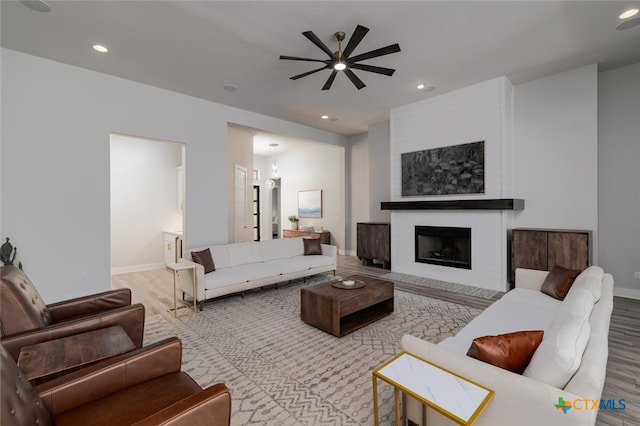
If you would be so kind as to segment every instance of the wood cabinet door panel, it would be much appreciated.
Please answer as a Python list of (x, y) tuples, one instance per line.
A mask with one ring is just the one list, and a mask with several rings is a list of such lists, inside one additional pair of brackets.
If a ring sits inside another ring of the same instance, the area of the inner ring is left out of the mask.
[(586, 234), (572, 233), (549, 233), (548, 238), (548, 270), (557, 264), (566, 268), (572, 269), (583, 270), (587, 268), (589, 264), (589, 236)]
[(513, 264), (514, 270), (517, 268), (523, 268), (543, 270), (547, 270), (547, 232), (523, 231), (519, 231), (513, 230)]

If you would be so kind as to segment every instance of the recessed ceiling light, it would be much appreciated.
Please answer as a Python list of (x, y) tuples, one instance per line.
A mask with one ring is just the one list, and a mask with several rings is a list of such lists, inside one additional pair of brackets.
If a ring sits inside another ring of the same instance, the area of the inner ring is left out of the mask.
[(229, 84), (225, 84), (224, 86), (223, 84), (223, 89), (230, 92), (234, 92), (237, 91), (237, 87), (234, 85)]
[(322, 115), (321, 118), (325, 120), (330, 118), (329, 117), (328, 115), (327, 115)]
[(424, 89), (425, 85), (423, 84), (418, 84), (417, 87), (418, 90), (420, 90)]
[(619, 19), (625, 19), (630, 18), (638, 14), (639, 10), (638, 8), (631, 8), (633, 9), (629, 9), (619, 15)]
[(95, 44), (92, 46), (94, 50), (101, 53), (105, 53), (108, 52), (108, 48), (105, 47), (105, 46), (97, 44)]
[(51, 10), (49, 5), (43, 1), (39, 0), (21, 0), (21, 3), (26, 6), (32, 9), (33, 10), (40, 12), (50, 12), (50, 9)]

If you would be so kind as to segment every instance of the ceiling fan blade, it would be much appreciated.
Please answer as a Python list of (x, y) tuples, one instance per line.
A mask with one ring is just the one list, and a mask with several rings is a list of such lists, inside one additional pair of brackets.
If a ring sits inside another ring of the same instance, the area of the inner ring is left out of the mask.
[(333, 70), (331, 74), (322, 88), (323, 92), (324, 90), (328, 90), (330, 89), (335, 78), (337, 74), (337, 70)]
[(323, 67), (310, 71), (297, 75), (289, 78), (292, 80), (296, 80), (298, 79), (312, 74), (328, 68), (328, 66), (324, 66), (326, 67)]
[(343, 52), (343, 56), (347, 58), (353, 51), (362, 40), (367, 33), (368, 33), (369, 29), (358, 24)]
[(367, 85), (355, 75), (350, 69), (347, 69), (343, 71), (351, 81), (357, 88), (359, 90), (365, 87)]
[(336, 60), (337, 58), (334, 52), (331, 51), (315, 34), (311, 31), (306, 31), (302, 33), (302, 34), (318, 47), (326, 53), (331, 59)]
[(328, 60), (325, 60), (309, 58), (296, 57), (292, 56), (280, 55), (279, 59), (284, 60), (303, 61), (320, 62), (325, 63), (329, 63), (332, 61)]
[(353, 64), (349, 67), (356, 69), (362, 70), (375, 73), (382, 74), (389, 76), (393, 75), (396, 69), (392, 69), (383, 67), (374, 66), (363, 64)]
[(385, 55), (393, 53), (400, 52), (400, 47), (398, 43), (381, 48), (365, 53), (358, 55), (348, 59), (349, 62), (352, 63)]

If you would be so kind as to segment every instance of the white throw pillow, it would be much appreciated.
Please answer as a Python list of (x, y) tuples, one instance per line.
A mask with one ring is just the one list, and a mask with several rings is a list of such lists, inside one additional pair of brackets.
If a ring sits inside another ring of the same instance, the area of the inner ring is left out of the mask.
[(594, 304), (591, 293), (585, 290), (575, 291), (570, 299), (569, 294), (556, 314), (550, 328), (545, 334), (542, 342), (538, 347), (523, 375), (561, 389), (565, 387), (580, 366), (583, 354), (590, 338), (590, 328), (589, 317)]

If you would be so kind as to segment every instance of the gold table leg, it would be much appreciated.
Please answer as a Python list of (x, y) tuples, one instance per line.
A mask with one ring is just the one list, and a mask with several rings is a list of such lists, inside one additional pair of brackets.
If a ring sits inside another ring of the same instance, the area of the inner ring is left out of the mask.
[(377, 388), (377, 381), (375, 375), (372, 375), (373, 384), (372, 389), (373, 387), (373, 399), (374, 421), (374, 426), (378, 426), (379, 424), (378, 413), (378, 409)]

